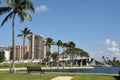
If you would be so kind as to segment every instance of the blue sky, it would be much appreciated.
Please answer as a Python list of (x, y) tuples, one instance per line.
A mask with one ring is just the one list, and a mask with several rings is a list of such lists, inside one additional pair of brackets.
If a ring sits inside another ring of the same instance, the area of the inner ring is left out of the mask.
[[(88, 52), (91, 56), (97, 59), (101, 59), (102, 56), (105, 56), (110, 58), (111, 60), (113, 57), (117, 57), (117, 59), (120, 59), (120, 40), (119, 36), (120, 32), (120, 0), (31, 0), (33, 3), (36, 9), (36, 11), (34, 14), (30, 13), (32, 16), (33, 17), (32, 22), (27, 21), (27, 19), (23, 24), (19, 23), (19, 18), (16, 17), (15, 26), (15, 44), (22, 44), (22, 40), (16, 36), (21, 32), (19, 30), (24, 28), (25, 26), (29, 28), (33, 33), (37, 34), (41, 34), (45, 36), (46, 38), (49, 37), (53, 38), (55, 40), (53, 41), (61, 40), (64, 42), (72, 41), (76, 43), (76, 47), (82, 48), (83, 49)], [(0, 28), (0, 44), (3, 45), (11, 45), (11, 21), (9, 20), (4, 26)], [(5, 15), (1, 16), (0, 17), (0, 21), (1, 23), (5, 16)], [(1, 6), (5, 5), (4, 1), (0, 6)]]

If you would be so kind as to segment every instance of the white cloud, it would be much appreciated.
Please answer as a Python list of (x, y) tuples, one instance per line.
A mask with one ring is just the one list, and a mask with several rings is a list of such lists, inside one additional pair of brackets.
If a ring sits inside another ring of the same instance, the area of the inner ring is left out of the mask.
[(116, 47), (110, 47), (106, 49), (109, 51), (115, 53), (120, 51), (120, 49)]
[(111, 39), (106, 39), (105, 42), (106, 45), (113, 47), (117, 47), (118, 45), (116, 41), (112, 41)]
[(117, 41), (112, 41), (111, 44), (111, 46), (116, 47), (119, 45), (115, 42)]
[(118, 47), (118, 43), (117, 42), (112, 40), (108, 38), (108, 39), (105, 40), (105, 44), (107, 45), (107, 51), (111, 53), (112, 53), (117, 56), (118, 55), (120, 55), (120, 48)]
[(105, 42), (105, 44), (109, 45), (111, 42), (111, 40), (110, 39), (106, 39)]
[(40, 5), (40, 6), (35, 8), (35, 11), (38, 12), (46, 12), (48, 9), (49, 8), (45, 5)]

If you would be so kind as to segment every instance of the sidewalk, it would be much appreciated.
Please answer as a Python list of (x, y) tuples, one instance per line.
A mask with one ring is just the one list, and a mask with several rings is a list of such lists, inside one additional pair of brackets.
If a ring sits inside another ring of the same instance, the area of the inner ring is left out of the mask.
[(74, 77), (68, 76), (59, 76), (57, 77), (51, 80), (70, 80)]

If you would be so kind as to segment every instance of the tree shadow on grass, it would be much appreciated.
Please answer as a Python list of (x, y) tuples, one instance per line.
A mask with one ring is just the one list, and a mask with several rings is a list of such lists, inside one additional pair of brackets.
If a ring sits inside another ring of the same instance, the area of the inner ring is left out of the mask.
[(117, 80), (120, 80), (120, 76), (115, 76), (113, 77)]

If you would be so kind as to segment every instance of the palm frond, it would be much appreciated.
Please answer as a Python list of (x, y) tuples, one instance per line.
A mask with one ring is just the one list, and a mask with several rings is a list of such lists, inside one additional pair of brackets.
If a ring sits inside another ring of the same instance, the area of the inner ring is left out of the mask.
[(12, 18), (14, 12), (12, 12), (8, 14), (5, 18), (1, 24), (2, 27), (3, 25), (8, 19), (8, 18)]
[(29, 40), (31, 40), (31, 37), (29, 36), (26, 38)]
[(19, 11), (18, 15), (20, 19), (21, 24), (23, 21), (24, 23), (24, 17)]
[(20, 1), (18, 0), (6, 0), (7, 4), (10, 6), (14, 6), (14, 1)]
[(18, 34), (18, 37), (24, 36), (22, 34)]
[(27, 20), (32, 21), (32, 17), (27, 13), (23, 11), (22, 10), (22, 14), (25, 18), (26, 17)]
[(14, 0), (14, 2), (16, 5), (20, 5), (18, 4), (20, 3), (24, 0)]
[(0, 15), (1, 15), (7, 12), (11, 11), (12, 8), (10, 7), (0, 7)]
[(35, 11), (34, 7), (32, 3), (32, 2), (29, 1), (31, 0), (25, 0), (19, 5), (22, 5), (24, 9), (30, 10), (30, 11), (34, 13)]

